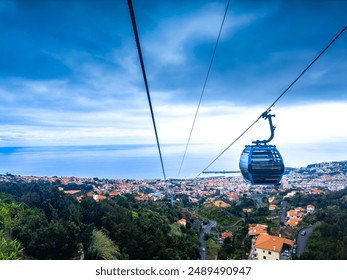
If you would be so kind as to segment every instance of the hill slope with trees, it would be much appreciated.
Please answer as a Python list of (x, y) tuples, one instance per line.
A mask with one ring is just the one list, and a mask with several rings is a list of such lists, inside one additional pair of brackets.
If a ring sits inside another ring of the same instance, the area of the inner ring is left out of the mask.
[(0, 259), (109, 259), (199, 259), (199, 243), (196, 230), (192, 229), (189, 222), (186, 227), (176, 225), (175, 222), (182, 217), (181, 209), (177, 207), (171, 207), (167, 201), (141, 203), (136, 201), (132, 195), (110, 198), (97, 202), (91, 198), (87, 198), (80, 202), (58, 190), (57, 186), (43, 186), (36, 184), (6, 184), (0, 185), (0, 244), (1, 252)]

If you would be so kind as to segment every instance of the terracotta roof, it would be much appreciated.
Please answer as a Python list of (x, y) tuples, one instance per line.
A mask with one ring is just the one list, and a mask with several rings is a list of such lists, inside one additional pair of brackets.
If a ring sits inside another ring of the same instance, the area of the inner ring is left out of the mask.
[(106, 199), (106, 196), (102, 195), (98, 195), (97, 200), (101, 200)]
[(233, 194), (227, 194), (228, 198), (231, 200), (236, 200), (237, 199), (237, 195)]
[(287, 216), (297, 216), (297, 211), (293, 210), (289, 210), (288, 212), (287, 210)]
[(286, 225), (294, 227), (298, 225), (302, 220), (301, 218), (292, 218), (294, 219), (290, 219), (285, 223)]
[(233, 233), (228, 231), (224, 231), (226, 232), (222, 232), (221, 237), (224, 239), (228, 237), (232, 237), (233, 235)]
[(251, 225), (250, 223), (249, 228), (249, 232), (247, 233), (251, 236), (253, 236), (263, 234), (267, 234), (267, 227), (266, 225), (262, 225), (256, 224), (258, 225)]
[(320, 194), (325, 192), (322, 190), (312, 190), (312, 192), (311, 190), (312, 194)]
[(294, 242), (292, 240), (284, 238), (284, 244), (288, 245), (292, 247), (294, 246)]
[(278, 208), (277, 205), (273, 204), (270, 204), (269, 206), (269, 210), (274, 210)]
[(67, 190), (63, 192), (66, 194), (72, 195), (80, 192), (80, 190)]
[(180, 225), (186, 226), (186, 219), (183, 218), (179, 220), (175, 223), (177, 224), (181, 224)]
[(262, 249), (275, 252), (281, 252), (283, 245), (283, 244), (287, 244), (291, 246), (293, 246), (293, 241), (281, 237), (269, 235), (262, 234), (258, 236), (254, 246), (256, 248)]
[(78, 196), (76, 197), (77, 201), (80, 201), (86, 196), (82, 195), (80, 196)]
[(120, 193), (116, 190), (114, 190), (110, 192), (109, 195), (110, 196), (116, 196)]

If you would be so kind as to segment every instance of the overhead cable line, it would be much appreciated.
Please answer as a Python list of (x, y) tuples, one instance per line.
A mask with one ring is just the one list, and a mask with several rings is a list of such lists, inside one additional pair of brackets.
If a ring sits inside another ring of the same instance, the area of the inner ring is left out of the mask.
[(248, 128), (244, 131), (228, 146), (204, 169), (195, 177), (195, 179), (201, 175), (204, 172), (218, 159), (238, 140), (253, 126), (263, 117), (263, 115), (270, 111), (271, 109), (284, 95), (303, 75), (323, 54), (343, 33), (347, 28), (347, 26), (345, 26), (334, 38), (318, 55), (301, 73), (289, 86), (285, 89), (273, 103), (267, 108), (265, 112), (260, 115)]
[(144, 81), (145, 86), (147, 94), (148, 101), (150, 109), (151, 115), (152, 120), (156, 138), (157, 146), (160, 158), (161, 165), (164, 178), (165, 182), (166, 181), (166, 177), (164, 165), (160, 146), (155, 119), (151, 100), (148, 83), (144, 64), (141, 48), (138, 32), (136, 22), (135, 15), (132, 3), (132, 0), (128, 0), (128, 5), (131, 19), (135, 38), (137, 48), (140, 62)]
[(192, 125), (186, 145), (183, 157), (180, 166), (177, 178), (180, 176), (181, 171), (186, 155), (188, 147), (190, 143), (190, 141), (195, 124), (199, 110), (202, 100), (205, 90), (206, 86), (209, 76), (212, 66), (212, 65), (215, 55), (219, 41), (224, 24), (226, 16), (230, 2), (230, 0), (228, 0), (225, 10), (221, 25), (219, 31), (211, 59), (208, 69), (205, 79), (200, 97), (197, 108)]
[(347, 28), (347, 26), (345, 26), (334, 38), (319, 54), (302, 72), (285, 90), (267, 109), (266, 111), (268, 112), (279, 100), (301, 77), (320, 57), (342, 34)]

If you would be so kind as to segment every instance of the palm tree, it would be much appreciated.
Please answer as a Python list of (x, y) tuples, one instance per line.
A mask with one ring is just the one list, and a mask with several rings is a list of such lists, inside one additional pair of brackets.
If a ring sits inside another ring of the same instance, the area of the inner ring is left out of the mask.
[(88, 249), (88, 253), (91, 258), (101, 260), (115, 260), (119, 259), (120, 255), (120, 253), (119, 246), (112, 240), (102, 231), (100, 230), (94, 229), (92, 235), (92, 240), (90, 245)]

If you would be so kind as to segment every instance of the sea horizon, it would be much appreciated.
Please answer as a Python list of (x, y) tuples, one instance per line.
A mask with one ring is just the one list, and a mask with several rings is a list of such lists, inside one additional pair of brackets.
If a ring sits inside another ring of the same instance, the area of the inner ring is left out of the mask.
[[(142, 145), (134, 144), (123, 144), (121, 145), (80, 145), (58, 146), (24, 146), (0, 147), (0, 174), (8, 173), (18, 175), (43, 177), (47, 176), (93, 178), (93, 177), (115, 179), (164, 179), (156, 145), (146, 144)], [(177, 176), (183, 153), (184, 144), (168, 144), (162, 146), (164, 165), (167, 179), (190, 179), (196, 177), (218, 153), (205, 150), (208, 144), (194, 144), (188, 152), (182, 168), (181, 176)], [(347, 147), (346, 143), (335, 144), (336, 153), (326, 153), (322, 150), (317, 151), (314, 145), (307, 146), (293, 145), (289, 148), (284, 147), (281, 151), (286, 167), (298, 168), (317, 163), (325, 162), (342, 161), (347, 159), (345, 155), (339, 151)], [(223, 156), (207, 170), (220, 171), (229, 170), (238, 171), (238, 161), (242, 150), (234, 149), (228, 154)]]

